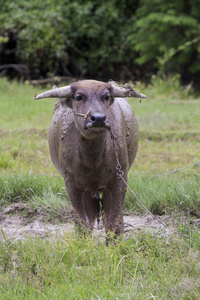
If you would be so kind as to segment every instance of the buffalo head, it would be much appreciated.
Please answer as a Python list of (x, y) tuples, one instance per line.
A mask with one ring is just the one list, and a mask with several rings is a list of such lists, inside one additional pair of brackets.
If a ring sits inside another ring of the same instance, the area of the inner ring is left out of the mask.
[(110, 128), (110, 123), (108, 119), (108, 115), (109, 109), (113, 102), (115, 97), (131, 97), (146, 98), (146, 96), (137, 92), (131, 87), (127, 85), (123, 87), (120, 87), (113, 82), (104, 83), (99, 81), (91, 80), (84, 80), (73, 83), (68, 86), (54, 89), (35, 96), (35, 99), (50, 98), (62, 98), (61, 101), (63, 105), (66, 105), (72, 109), (74, 114), (74, 120), (77, 128), (82, 135), (87, 138), (92, 138), (106, 130)]

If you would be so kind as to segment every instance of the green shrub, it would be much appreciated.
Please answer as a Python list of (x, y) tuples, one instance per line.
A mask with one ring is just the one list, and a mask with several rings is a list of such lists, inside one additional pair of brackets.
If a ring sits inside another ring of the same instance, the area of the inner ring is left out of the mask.
[(137, 10), (137, 20), (135, 23), (135, 31), (127, 37), (132, 43), (136, 51), (138, 51), (139, 55), (136, 60), (140, 64), (151, 63), (162, 71), (169, 72), (174, 72), (181, 73), (182, 79), (187, 79), (187, 82), (191, 81), (192, 75), (197, 74), (196, 75), (200, 74), (200, 66), (199, 62), (200, 56), (200, 38), (199, 34), (200, 30), (200, 25), (199, 21), (200, 17), (200, 12), (197, 8), (199, 2), (195, 0), (187, 2), (183, 0), (171, 1), (162, 1), (156, 0), (150, 1), (146, 0), (142, 0), (138, 9)]
[(181, 78), (188, 82), (196, 80), (200, 73), (200, 66), (199, 62), (200, 54), (200, 14), (197, 8), (200, 3), (196, 0), (189, 1), (179, 0), (175, 1), (147, 0), (138, 1), (124, 0), (96, 1), (45, 0), (41, 1), (35, 0), (21, 0), (15, 1), (5, 0), (1, 6), (0, 25), (0, 40), (1, 44), (0, 51), (1, 55), (0, 64), (14, 63), (28, 65), (30, 72), (27, 76), (34, 78), (56, 75), (68, 75), (76, 77), (90, 77), (121, 80), (129, 79), (134, 80), (143, 77), (149, 77), (158, 70), (173, 73), (181, 73)]

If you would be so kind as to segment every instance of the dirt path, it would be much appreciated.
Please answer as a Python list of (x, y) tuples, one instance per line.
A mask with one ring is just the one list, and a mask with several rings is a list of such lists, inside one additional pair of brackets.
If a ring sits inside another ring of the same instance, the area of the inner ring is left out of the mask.
[[(30, 222), (28, 219), (23, 217), (21, 213), (25, 210), (28, 211), (28, 205), (23, 203), (14, 203), (4, 208), (0, 213), (0, 241), (6, 238), (13, 238), (16, 240), (23, 240), (29, 237), (33, 237), (37, 236), (43, 238), (56, 237), (56, 236), (64, 234), (65, 231), (73, 230), (73, 226), (72, 222), (63, 223), (57, 224), (46, 223), (44, 218), (44, 214), (37, 214), (35, 220)], [(167, 236), (172, 234), (176, 222), (173, 217), (166, 215), (158, 218), (169, 225), (169, 228), (166, 228), (152, 217), (148, 215), (138, 216), (132, 214), (124, 215), (124, 232), (125, 236), (129, 236), (130, 234), (141, 230), (145, 231), (150, 230), (154, 234)], [(104, 238), (105, 234), (102, 222), (100, 220), (99, 229), (95, 223), (94, 235), (100, 238)], [(183, 222), (189, 222), (191, 221), (187, 218), (185, 216)]]

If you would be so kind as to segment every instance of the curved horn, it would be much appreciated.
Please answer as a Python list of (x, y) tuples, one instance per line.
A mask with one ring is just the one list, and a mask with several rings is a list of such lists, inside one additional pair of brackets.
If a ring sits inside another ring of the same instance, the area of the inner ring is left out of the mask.
[(135, 90), (131, 85), (127, 84), (126, 84), (122, 87), (120, 87), (113, 83), (111, 83), (113, 90), (113, 96), (116, 97), (131, 97), (142, 98), (146, 98), (146, 96), (145, 95), (140, 93), (136, 91)]
[(71, 90), (70, 86), (64, 86), (66, 87), (55, 88), (51, 90), (49, 90), (45, 92), (38, 95), (35, 95), (34, 100), (36, 100), (44, 98), (65, 98), (71, 95)]

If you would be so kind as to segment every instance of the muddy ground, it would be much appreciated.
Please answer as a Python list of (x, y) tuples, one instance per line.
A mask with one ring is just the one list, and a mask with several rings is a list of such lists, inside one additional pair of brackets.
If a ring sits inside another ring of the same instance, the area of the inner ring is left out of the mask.
[[(2, 210), (0, 212), (0, 241), (9, 238), (17, 240), (23, 240), (29, 237), (36, 237), (46, 238), (57, 237), (74, 228), (72, 218), (68, 211), (68, 217), (64, 220), (52, 222), (47, 222), (47, 217), (45, 211), (30, 208), (27, 204), (21, 203), (12, 203)], [(181, 217), (176, 215), (172, 216), (166, 215), (157, 217), (163, 222), (169, 226), (166, 228), (151, 216), (149, 215), (138, 216), (124, 212), (124, 236), (126, 237), (139, 231), (150, 231), (158, 236), (166, 236), (170, 237), (173, 233), (176, 226), (177, 220), (189, 226), (193, 223), (199, 228), (200, 226), (200, 218), (191, 219), (190, 217)], [(105, 238), (105, 234), (102, 222), (101, 220), (99, 226), (95, 223), (94, 237)]]

